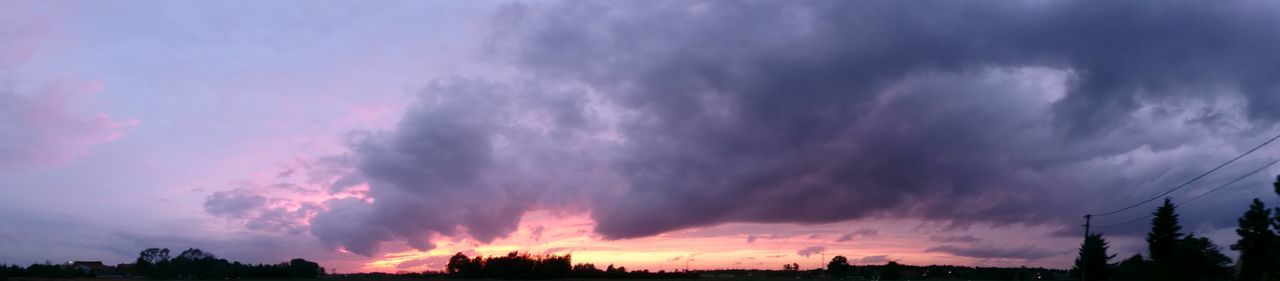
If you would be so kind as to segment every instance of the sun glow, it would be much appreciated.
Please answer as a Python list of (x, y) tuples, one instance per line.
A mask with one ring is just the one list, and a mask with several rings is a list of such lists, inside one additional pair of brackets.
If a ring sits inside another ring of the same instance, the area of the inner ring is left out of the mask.
[[(574, 263), (591, 263), (602, 269), (608, 265), (625, 266), (628, 270), (675, 271), (687, 269), (780, 269), (783, 264), (798, 263), (802, 269), (822, 267), (832, 256), (843, 255), (856, 264), (882, 264), (890, 260), (913, 264), (1000, 265), (1006, 263), (1027, 263), (1021, 260), (979, 259), (962, 257), (926, 250), (942, 242), (923, 242), (942, 230), (920, 227), (921, 223), (905, 224), (900, 222), (872, 221), (810, 225), (730, 224), (673, 232), (652, 237), (618, 240), (607, 240), (592, 233), (593, 223), (587, 215), (562, 216), (540, 211), (526, 214), (518, 230), (507, 237), (485, 244), (472, 240), (443, 237), (435, 238), (436, 249), (421, 251), (402, 246), (365, 263), (359, 270), (381, 272), (443, 270), (449, 257), (460, 252), (468, 256), (501, 256), (513, 251), (539, 255), (571, 255)], [(846, 235), (869, 226), (875, 226), (876, 232), (867, 231), (861, 236)], [(1030, 263), (1053, 267), (1059, 260), (1045, 259)], [(820, 246), (822, 251), (802, 254), (797, 250)], [(1027, 231), (1048, 231), (1037, 229)]]

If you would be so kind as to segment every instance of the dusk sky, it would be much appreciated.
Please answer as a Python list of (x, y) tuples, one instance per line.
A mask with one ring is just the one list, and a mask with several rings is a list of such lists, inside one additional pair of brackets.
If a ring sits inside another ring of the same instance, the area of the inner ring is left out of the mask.
[[(129, 263), (146, 247), (200, 248), (229, 259), (265, 263), (304, 257), (341, 272), (440, 270), (452, 254), (572, 254), (575, 262), (612, 263), (634, 269), (684, 269), (818, 267), (837, 254), (857, 264), (907, 263), (1070, 268), (1083, 234), (1083, 214), (1112, 211), (1156, 196), (1266, 142), (1280, 132), (1280, 1), (78, 1), (0, 1), (0, 263), (87, 260)], [(1280, 145), (1272, 143), (1167, 196), (1180, 206), (1185, 231), (1209, 237), (1231, 257), (1237, 219), (1253, 197), (1280, 206), (1271, 186), (1280, 167), (1270, 167), (1207, 195), (1199, 196), (1280, 158)], [(1148, 220), (1094, 229), (1105, 234), (1120, 257), (1144, 252)], [(1117, 214), (1094, 218), (1095, 227), (1126, 222), (1150, 213), (1157, 201)]]

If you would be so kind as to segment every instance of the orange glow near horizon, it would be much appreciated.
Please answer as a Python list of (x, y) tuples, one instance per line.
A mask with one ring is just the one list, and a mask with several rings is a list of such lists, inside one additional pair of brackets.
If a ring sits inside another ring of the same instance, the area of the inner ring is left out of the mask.
[[(436, 248), (429, 251), (419, 251), (394, 243), (388, 243), (390, 250), (353, 271), (378, 272), (410, 272), (443, 269), (449, 256), (459, 252), (472, 256), (496, 256), (515, 251), (538, 255), (553, 254), (558, 255), (571, 254), (574, 263), (592, 263), (601, 269), (611, 264), (633, 270), (667, 271), (688, 269), (781, 269), (783, 264), (797, 263), (803, 268), (820, 268), (832, 257), (839, 255), (847, 256), (852, 263), (867, 264), (882, 264), (890, 260), (911, 264), (942, 264), (996, 266), (1018, 266), (1023, 265), (1062, 268), (1070, 261), (1069, 249), (1047, 249), (1061, 253), (1051, 257), (1033, 260), (968, 258), (939, 252), (931, 252), (926, 249), (945, 243), (933, 241), (928, 237), (953, 233), (916, 221), (882, 221), (874, 220), (815, 225), (739, 223), (676, 231), (650, 237), (619, 240), (605, 240), (591, 231), (594, 224), (586, 214), (561, 216), (539, 211), (525, 215), (518, 230), (507, 237), (485, 245), (470, 239), (436, 238)], [(997, 238), (998, 241), (982, 241), (997, 245), (1038, 245), (1037, 241)], [(827, 250), (806, 256), (799, 255), (799, 250), (808, 247), (822, 247)], [(875, 229), (872, 234), (864, 233), (846, 240), (839, 239), (860, 229)], [(975, 235), (997, 234), (1012, 229), (996, 229), (982, 233), (969, 231)], [(1048, 233), (1047, 229), (1025, 228), (1014, 232), (1036, 231)], [(1065, 237), (1068, 242), (1055, 244), (1073, 246), (1075, 241)], [(867, 257), (866, 263), (858, 263)]]

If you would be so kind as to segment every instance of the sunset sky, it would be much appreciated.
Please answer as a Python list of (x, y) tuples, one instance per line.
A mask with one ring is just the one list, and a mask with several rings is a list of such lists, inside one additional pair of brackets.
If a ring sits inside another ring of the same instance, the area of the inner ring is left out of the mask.
[[(1154, 1), (334, 1), (0, 1), (0, 263), (88, 260), (131, 262), (144, 247), (200, 248), (232, 260), (273, 263), (300, 256), (342, 272), (439, 270), (453, 253), (500, 255), (511, 251), (573, 255), (574, 261), (652, 270), (737, 268), (780, 269), (784, 263), (815, 269), (837, 254), (859, 264), (907, 263), (1069, 268), (1081, 241), (1083, 214), (1114, 210), (1158, 195), (1280, 134), (1280, 2)], [(1212, 238), (1230, 257), (1236, 220), (1253, 197), (1280, 206), (1271, 186), (1280, 168), (1272, 167), (1198, 199), (1187, 201), (1280, 158), (1280, 145), (1269, 145), (1172, 194), (1186, 231)], [(1100, 228), (1121, 258), (1145, 251), (1146, 220)], [(1095, 227), (1123, 223), (1151, 212), (1155, 203), (1094, 220)]]

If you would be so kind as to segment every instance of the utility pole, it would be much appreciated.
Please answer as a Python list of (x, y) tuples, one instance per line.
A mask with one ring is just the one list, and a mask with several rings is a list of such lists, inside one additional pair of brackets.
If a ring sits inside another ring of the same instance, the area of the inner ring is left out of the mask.
[[(1084, 226), (1085, 230), (1085, 239), (1086, 243), (1089, 238), (1090, 232), (1090, 223), (1092, 215), (1089, 214), (1084, 215), (1085, 222)], [(1081, 281), (1087, 281), (1086, 276), (1088, 262), (1083, 262), (1082, 262), (1080, 266), (1081, 276)], [(1082, 261), (1083, 261), (1084, 257), (1081, 257)]]
[(1090, 223), (1092, 215), (1091, 214), (1087, 214), (1083, 217), (1085, 218), (1085, 222), (1084, 227), (1085, 227), (1085, 231), (1086, 239), (1090, 232)]

